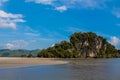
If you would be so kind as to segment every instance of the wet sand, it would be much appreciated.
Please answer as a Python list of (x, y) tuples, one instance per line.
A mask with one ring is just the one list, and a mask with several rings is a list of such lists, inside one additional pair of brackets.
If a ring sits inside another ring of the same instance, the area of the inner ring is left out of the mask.
[(18, 67), (27, 66), (31, 66), (44, 65), (50, 65), (63, 64), (67, 64), (68, 62), (67, 61), (63, 61), (55, 58), (22, 58), (8, 57), (0, 57), (0, 67)]

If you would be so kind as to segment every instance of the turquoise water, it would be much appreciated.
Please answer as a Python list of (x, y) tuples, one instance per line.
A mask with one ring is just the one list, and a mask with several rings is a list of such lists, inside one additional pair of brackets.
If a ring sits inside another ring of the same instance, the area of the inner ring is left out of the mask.
[(86, 60), (71, 60), (69, 64), (59, 65), (40, 66), (27, 67), (15, 68), (0, 68), (0, 80), (120, 80), (120, 59), (88, 59)]

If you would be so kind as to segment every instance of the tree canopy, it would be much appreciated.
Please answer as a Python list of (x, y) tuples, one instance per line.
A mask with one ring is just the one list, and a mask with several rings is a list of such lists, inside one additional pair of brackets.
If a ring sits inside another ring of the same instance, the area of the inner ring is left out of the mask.
[(106, 39), (101, 36), (96, 35), (95, 33), (89, 32), (81, 33), (83, 32), (76, 32), (70, 36), (70, 41), (61, 41), (61, 42), (56, 44), (52, 47), (50, 47), (46, 49), (41, 50), (38, 54), (38, 57), (44, 57), (53, 58), (51, 57), (58, 58), (77, 58), (86, 57), (84, 58), (89, 57), (114, 57), (118, 56), (117, 53), (117, 51), (113, 45), (112, 46), (109, 42), (108, 43)]

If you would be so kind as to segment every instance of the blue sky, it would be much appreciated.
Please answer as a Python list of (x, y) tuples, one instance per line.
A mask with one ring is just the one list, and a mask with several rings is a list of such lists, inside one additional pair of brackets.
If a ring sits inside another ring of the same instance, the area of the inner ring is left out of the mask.
[(112, 44), (116, 46), (116, 48), (120, 48), (120, 0), (0, 0), (0, 49), (41, 49), (46, 48), (54, 44), (63, 40), (69, 40), (69, 37), (72, 33), (77, 32), (86, 32), (91, 31), (96, 33), (104, 37)]

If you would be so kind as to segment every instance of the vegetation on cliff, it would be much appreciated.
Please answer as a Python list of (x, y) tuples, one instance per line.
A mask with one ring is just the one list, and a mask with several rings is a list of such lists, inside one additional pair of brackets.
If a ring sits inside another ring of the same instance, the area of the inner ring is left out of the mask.
[(83, 58), (92, 57), (101, 57), (99, 58), (106, 57), (118, 57), (119, 53), (118, 55), (118, 52), (113, 45), (112, 45), (104, 38), (95, 34), (96, 33), (88, 32), (84, 33), (78, 32), (75, 33), (70, 36), (70, 42), (65, 41), (61, 41), (61, 42), (56, 44), (52, 47), (50, 47), (46, 49), (41, 50), (38, 54), (37, 56), (40, 57), (48, 57), (52, 58), (50, 57), (59, 58), (78, 58), (85, 57)]

